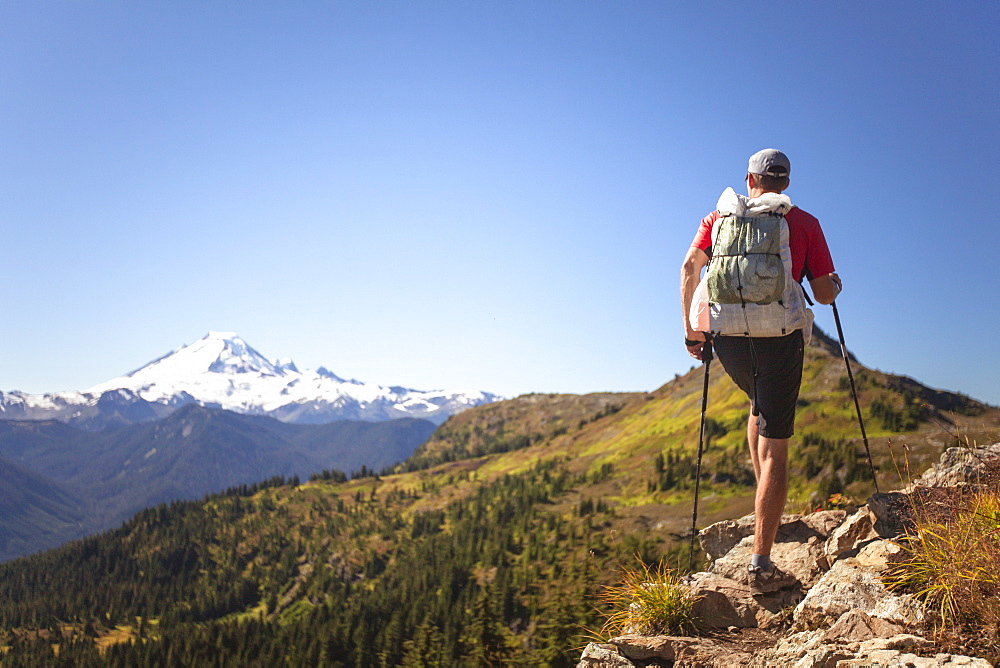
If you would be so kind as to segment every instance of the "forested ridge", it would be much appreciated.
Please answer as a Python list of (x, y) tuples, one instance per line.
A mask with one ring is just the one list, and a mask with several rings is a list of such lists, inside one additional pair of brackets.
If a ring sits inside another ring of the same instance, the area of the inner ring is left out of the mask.
[[(140, 512), (119, 529), (0, 566), (0, 666), (97, 665), (128, 666), (575, 666), (588, 629), (599, 630), (603, 622), (595, 594), (616, 579), (620, 565), (640, 561), (685, 564), (703, 370), (697, 368), (647, 395), (532, 395), (468, 411), (446, 423), (412, 461), (376, 473), (366, 468), (349, 477), (335, 469), (316, 474), (308, 483), (279, 477), (194, 501), (165, 504)], [(842, 361), (815, 346), (807, 352), (792, 470), (790, 512), (811, 510), (831, 498), (864, 500), (872, 489)], [(885, 489), (903, 483), (891, 461), (920, 470), (945, 447), (1000, 428), (1000, 411), (960, 396), (928, 390), (912, 381), (861, 367), (856, 372), (874, 457)], [(699, 524), (740, 516), (751, 509), (753, 477), (744, 446), (745, 400), (720, 371), (713, 370)]]
[[(548, 460), (518, 475), (505, 475), (437, 511), (408, 514), (405, 510), (421, 491), (394, 489), (383, 494), (376, 478), (356, 482), (356, 495), (345, 500), (341, 487), (325, 483), (268, 488), (245, 497), (236, 490), (198, 502), (175, 503), (142, 512), (120, 529), (0, 568), (0, 620), (9, 649), (0, 666), (50, 665), (50, 643), (59, 641), (59, 661), (77, 665), (200, 665), (210, 657), (214, 665), (448, 666), (453, 665), (571, 665), (584, 627), (601, 627), (592, 598), (619, 559), (638, 554), (652, 560), (662, 551), (655, 540), (626, 536), (616, 539), (610, 531), (612, 513), (584, 503), (567, 516), (536, 510), (588, 480), (573, 477), (561, 463)], [(114, 644), (101, 656), (92, 638), (116, 629), (134, 642)]]

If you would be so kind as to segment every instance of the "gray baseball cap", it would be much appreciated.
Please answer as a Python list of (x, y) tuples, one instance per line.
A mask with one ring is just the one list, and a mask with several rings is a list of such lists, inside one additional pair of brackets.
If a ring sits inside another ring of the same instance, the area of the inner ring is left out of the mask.
[(775, 149), (770, 148), (759, 151), (750, 157), (748, 167), (748, 173), (767, 175), (778, 177), (785, 177), (790, 175), (790, 164), (789, 160), (785, 154)]

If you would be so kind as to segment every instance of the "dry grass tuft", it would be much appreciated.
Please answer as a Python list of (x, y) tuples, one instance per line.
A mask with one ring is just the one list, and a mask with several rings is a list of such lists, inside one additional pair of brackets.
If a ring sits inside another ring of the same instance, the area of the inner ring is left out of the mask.
[(605, 587), (599, 599), (611, 610), (601, 632), (606, 638), (633, 633), (647, 635), (682, 635), (694, 632), (696, 627), (693, 609), (696, 599), (689, 587), (681, 582), (675, 571), (662, 563), (653, 568), (640, 561), (639, 568), (623, 566), (620, 584)]
[(904, 549), (899, 560), (886, 577), (889, 588), (912, 593), (935, 615), (938, 635), (942, 638), (974, 638), (981, 649), (1000, 653), (1000, 519), (1000, 488), (997, 484), (999, 470), (993, 470), (976, 484), (947, 489), (920, 490), (912, 495), (912, 528), (901, 542)]

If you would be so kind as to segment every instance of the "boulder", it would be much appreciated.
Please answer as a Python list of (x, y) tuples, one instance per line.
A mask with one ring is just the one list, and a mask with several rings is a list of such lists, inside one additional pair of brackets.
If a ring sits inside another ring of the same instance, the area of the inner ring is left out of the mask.
[(805, 524), (818, 534), (824, 538), (828, 536), (846, 520), (848, 516), (848, 511), (843, 509), (835, 509), (833, 510), (819, 511), (808, 514), (801, 517), (800, 521)]
[[(776, 540), (780, 542), (804, 542), (804, 537), (815, 535), (825, 538), (846, 519), (847, 513), (843, 510), (831, 510), (812, 513), (806, 516), (786, 514), (782, 516)], [(699, 543), (711, 562), (728, 553), (743, 540), (754, 533), (755, 516), (751, 514), (735, 520), (725, 520), (709, 526), (699, 532)]]
[(700, 666), (736, 666), (749, 665), (752, 657), (748, 654), (722, 646), (710, 638), (663, 636), (646, 636), (631, 634), (612, 638), (606, 643), (590, 643), (585, 649), (577, 668), (635, 668), (639, 666)]
[(754, 515), (750, 514), (737, 520), (727, 520), (715, 523), (700, 531), (698, 536), (701, 547), (711, 562), (727, 553), (744, 538), (753, 534), (754, 530)]
[(586, 647), (576, 668), (635, 668), (635, 664), (630, 661), (619, 653), (617, 646), (609, 643), (589, 643)]
[(858, 644), (878, 638), (883, 638), (895, 636), (903, 632), (904, 628), (879, 617), (875, 617), (859, 610), (850, 610), (839, 617), (837, 621), (822, 634), (822, 640), (829, 644)]
[(909, 634), (897, 634), (890, 637), (877, 637), (861, 643), (859, 647), (859, 652), (868, 653), (881, 650), (921, 650), (933, 647), (934, 643), (922, 637)]
[(796, 633), (781, 639), (774, 648), (760, 653), (755, 659), (753, 665), (762, 667), (771, 668), (775, 666), (784, 666), (796, 668), (828, 667), (837, 665), (838, 661), (855, 657), (855, 652), (843, 647), (824, 643), (821, 630)]
[(696, 599), (693, 610), (694, 616), (704, 625), (716, 628), (726, 628), (730, 627), (747, 628), (757, 627), (761, 621), (766, 621), (771, 615), (752, 595), (747, 585), (713, 573), (697, 573), (690, 576), (685, 581), (691, 588)]
[[(771, 554), (771, 559), (780, 570), (794, 577), (798, 583), (797, 587), (801, 591), (813, 585), (827, 569), (827, 562), (823, 550), (825, 543), (822, 537), (805, 524), (796, 521), (795, 525), (801, 530), (795, 535), (790, 535), (786, 532), (783, 538), (775, 542)], [(710, 566), (709, 571), (737, 581), (745, 580), (747, 567), (750, 563), (753, 552), (753, 536), (748, 536), (725, 555), (717, 560)]]
[(901, 551), (900, 545), (894, 542), (883, 540), (874, 540), (863, 545), (854, 558), (860, 566), (880, 575), (884, 573), (889, 569), (890, 563), (890, 558)]
[(932, 668), (964, 666), (970, 668), (992, 668), (992, 664), (987, 660), (965, 656), (940, 653), (932, 657), (921, 657), (911, 653), (904, 653), (897, 650), (885, 649), (887, 650), (875, 650), (848, 660), (842, 660), (836, 663), (836, 668), (870, 668), (874, 666), (896, 666), (910, 668)]
[(874, 520), (868, 506), (863, 506), (838, 526), (830, 532), (823, 549), (829, 566), (842, 556), (853, 552), (866, 542), (878, 538), (878, 534), (874, 531)]
[(793, 619), (797, 628), (809, 629), (826, 627), (835, 623), (843, 614), (855, 610), (905, 628), (918, 627), (923, 623), (925, 616), (921, 606), (912, 596), (891, 594), (877, 575), (877, 567), (889, 549), (876, 544), (871, 549), (867, 547), (858, 554), (860, 558), (846, 558), (836, 562), (830, 570), (810, 590), (794, 610)]
[(980, 473), (986, 465), (1000, 459), (1000, 443), (974, 448), (966, 447), (950, 447), (941, 456), (938, 462), (916, 479), (907, 491), (911, 490), (916, 487), (940, 487), (955, 486), (968, 483), (976, 483)]
[(754, 659), (751, 665), (759, 668), (779, 666), (794, 668), (870, 668), (874, 666), (918, 668), (928, 668), (942, 666), (968, 666), (972, 668), (988, 668), (992, 665), (986, 660), (971, 657), (938, 653), (933, 657), (922, 657), (906, 650), (925, 652), (933, 647), (933, 643), (919, 636), (899, 634), (889, 638), (879, 638), (864, 642), (840, 642), (830, 641), (827, 633), (821, 630), (794, 633), (780, 640), (774, 648), (760, 653)]
[(634, 662), (647, 662), (658, 659), (669, 661), (675, 661), (685, 656), (691, 656), (695, 654), (716, 654), (720, 648), (710, 639), (689, 637), (628, 635), (612, 638), (609, 642), (617, 647), (620, 653)]

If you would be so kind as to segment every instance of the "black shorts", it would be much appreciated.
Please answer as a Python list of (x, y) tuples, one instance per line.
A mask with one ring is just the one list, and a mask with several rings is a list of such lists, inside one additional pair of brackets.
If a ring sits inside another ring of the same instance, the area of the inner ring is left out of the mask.
[(801, 329), (782, 337), (717, 336), (714, 340), (714, 346), (717, 356), (732, 379), (750, 397), (753, 413), (759, 417), (757, 423), (760, 436), (779, 439), (790, 438), (794, 432), (795, 413), (802, 373), (804, 348)]

